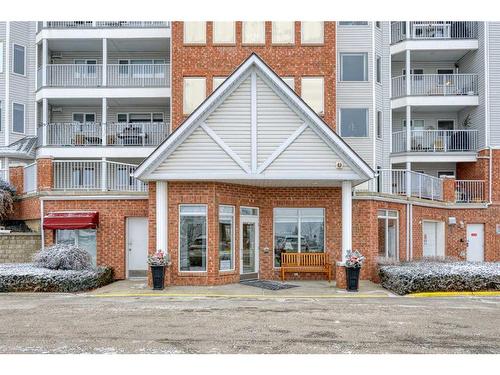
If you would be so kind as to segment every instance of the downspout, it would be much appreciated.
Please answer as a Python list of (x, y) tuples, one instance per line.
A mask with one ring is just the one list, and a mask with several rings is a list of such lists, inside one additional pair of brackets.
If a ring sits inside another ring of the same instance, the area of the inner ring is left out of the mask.
[(485, 83), (485, 146), (489, 149), (489, 153), (488, 190), (488, 205), (492, 204), (492, 162), (493, 152), (492, 148), (490, 144), (490, 117), (489, 112), (490, 112), (489, 89), (489, 78), (490, 74), (489, 69), (489, 23), (485, 21), (484, 26), (484, 53)]
[(489, 179), (488, 183), (489, 187), (488, 191), (489, 195), (488, 200), (488, 205), (491, 205), (492, 203), (492, 164), (493, 154), (493, 150), (491, 146), (488, 146), (489, 150)]
[(409, 261), (409, 246), (410, 240), (409, 242), (410, 224), (410, 216), (409, 209), (410, 205), (408, 202), (406, 205), (406, 261)]
[[(11, 107), (10, 98), (10, 72), (11, 66), (10, 59), (10, 43), (10, 21), (6, 21), (6, 32), (5, 55), (5, 109), (4, 111), (5, 115), (5, 119), (4, 136), (5, 146), (8, 146), (10, 142), (9, 135), (10, 137), (11, 122), (11, 118), (10, 111)], [(8, 169), (8, 165), (4, 167)]]
[(41, 248), (43, 251), (45, 247), (44, 242), (45, 239), (43, 226), (44, 218), (44, 200), (42, 199), (40, 199), (40, 222), (41, 240)]

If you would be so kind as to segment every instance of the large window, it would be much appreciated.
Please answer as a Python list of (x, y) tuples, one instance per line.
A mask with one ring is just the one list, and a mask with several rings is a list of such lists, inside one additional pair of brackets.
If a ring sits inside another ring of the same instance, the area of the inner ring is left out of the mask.
[(25, 68), (26, 70), (25, 61), (25, 55), (26, 51), (25, 47), (20, 45), (14, 44), (13, 47), (13, 72), (17, 74), (24, 75), (25, 75)]
[(206, 96), (206, 82), (205, 78), (199, 77), (192, 77), (190, 78), (184, 78), (183, 103), (183, 110), (184, 114), (188, 115), (202, 103)]
[(303, 77), (301, 83), (301, 97), (315, 112), (319, 114), (323, 114), (324, 110), (324, 81), (323, 77)]
[(184, 22), (184, 44), (206, 44), (206, 22), (196, 21), (198, 22)]
[(366, 53), (340, 53), (341, 67), (341, 81), (368, 81), (368, 67), (367, 60), (368, 58)]
[(398, 211), (390, 210), (378, 210), (378, 253), (379, 257), (383, 258), (398, 259), (399, 236), (398, 225)]
[(295, 22), (272, 22), (272, 44), (293, 44), (295, 39)]
[(305, 22), (303, 21), (301, 24), (301, 43), (305, 45), (310, 44), (316, 45), (324, 43), (324, 22), (313, 22), (309, 21)]
[(20, 133), (24, 133), (25, 131), (25, 107), (23, 104), (13, 103), (12, 124), (13, 122), (13, 132)]
[(92, 261), (95, 267), (96, 265), (96, 229), (79, 229), (77, 230), (56, 230), (56, 243), (61, 244), (65, 244), (74, 245), (84, 249), (91, 255)]
[(179, 208), (179, 267), (180, 271), (207, 271), (207, 207), (204, 205), (181, 205)]
[(229, 22), (225, 21), (223, 22), (213, 22), (213, 44), (235, 44), (235, 22)]
[(344, 108), (340, 110), (341, 136), (344, 137), (368, 137), (368, 109), (364, 108)]
[(243, 44), (265, 44), (265, 22), (242, 22), (242, 30), (243, 36), (242, 40)]
[(305, 208), (301, 209), (295, 208), (274, 208), (274, 263), (275, 267), (279, 267), (281, 263), (281, 253), (295, 253), (299, 252), (313, 253), (324, 252), (324, 208)]
[(219, 208), (219, 270), (223, 271), (234, 270), (234, 207), (221, 205)]

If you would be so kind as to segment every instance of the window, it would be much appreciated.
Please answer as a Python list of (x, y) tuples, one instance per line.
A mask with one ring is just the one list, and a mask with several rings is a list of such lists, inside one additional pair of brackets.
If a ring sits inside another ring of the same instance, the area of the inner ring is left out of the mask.
[(184, 44), (206, 44), (206, 23), (198, 21), (196, 22), (184, 22)]
[[(425, 122), (424, 120), (420, 119), (413, 119), (415, 120), (411, 120), (411, 129), (414, 130), (424, 130)], [(406, 129), (406, 120), (404, 119), (403, 118), (402, 123), (403, 129)]]
[(23, 104), (13, 103), (12, 124), (13, 122), (13, 132), (20, 133), (24, 133), (25, 131), (25, 107)]
[(437, 176), (438, 174), (438, 178), (447, 177), (445, 176), (455, 177), (455, 172), (453, 171), (438, 171)]
[(398, 211), (392, 210), (378, 210), (378, 253), (379, 257), (385, 258), (398, 259), (399, 245), (398, 215)]
[(265, 44), (265, 22), (243, 22), (243, 37), (242, 44)]
[(437, 120), (437, 126), (438, 130), (453, 130), (454, 128), (455, 121), (454, 120), (450, 120), (444, 119), (442, 120)]
[(213, 44), (235, 44), (235, 22), (213, 22)]
[(4, 59), (4, 50), (3, 45), (4, 47), (4, 43), (0, 41), (0, 73), (3, 73)]
[(281, 253), (285, 252), (289, 252), (319, 253), (324, 252), (324, 208), (305, 208), (301, 209), (293, 208), (274, 208), (274, 266), (279, 268), (281, 260)]
[(313, 110), (319, 114), (323, 114), (324, 110), (324, 82), (323, 77), (303, 77), (301, 81), (301, 88), (302, 98)]
[(25, 75), (25, 67), (26, 69), (25, 62), (25, 47), (20, 45), (14, 44), (13, 47), (13, 72), (17, 74), (24, 75)]
[(382, 137), (382, 113), (381, 111), (377, 111), (376, 124), (376, 130), (377, 138), (381, 139)]
[(341, 81), (367, 81), (368, 77), (367, 60), (368, 60), (367, 53), (340, 53), (341, 67)]
[(368, 22), (366, 21), (340, 21), (339, 24), (341, 26), (367, 26), (368, 24)]
[(82, 124), (85, 123), (93, 123), (96, 121), (95, 114), (96, 113), (73, 113), (72, 117), (72, 121), (76, 123)]
[(148, 112), (144, 113), (117, 113), (117, 121), (120, 123), (142, 123), (159, 122), (163, 122), (164, 117), (164, 113), (153, 113)]
[(221, 205), (219, 208), (219, 270), (221, 271), (234, 270), (234, 206), (225, 206)]
[(207, 207), (204, 205), (180, 205), (179, 210), (179, 263), (179, 267), (180, 271), (207, 271)]
[(364, 108), (345, 108), (340, 110), (341, 132), (341, 137), (368, 137), (368, 109)]
[(213, 91), (215, 91), (224, 81), (227, 77), (213, 77)]
[(295, 22), (272, 22), (272, 44), (293, 44), (295, 39)]
[(324, 44), (324, 22), (304, 22), (304, 20), (301, 24), (301, 44)]
[(206, 83), (205, 78), (197, 77), (190, 78), (184, 78), (183, 106), (183, 110), (184, 114), (189, 114), (195, 109), (202, 103), (206, 96)]
[(381, 22), (380, 21), (376, 21), (375, 24), (376, 27), (380, 29), (381, 27)]
[(79, 229), (77, 230), (56, 230), (56, 244), (63, 244), (74, 245), (82, 248), (88, 252), (91, 256), (93, 265), (96, 266), (97, 264), (96, 260), (97, 256), (96, 245), (96, 229)]
[(294, 77), (282, 77), (282, 79), (290, 88), (294, 89), (295, 83)]
[(376, 81), (377, 83), (381, 83), (381, 58), (382, 57), (378, 56), (376, 58)]

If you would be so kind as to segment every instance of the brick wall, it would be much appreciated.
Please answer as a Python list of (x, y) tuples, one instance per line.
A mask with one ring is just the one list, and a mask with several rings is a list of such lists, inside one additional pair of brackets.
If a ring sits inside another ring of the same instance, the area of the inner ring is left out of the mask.
[(272, 45), (271, 22), (266, 22), (266, 44), (261, 46), (252, 46), (242, 45), (242, 22), (236, 22), (236, 44), (232, 46), (212, 45), (212, 22), (207, 22), (207, 45), (188, 46), (183, 44), (183, 22), (172, 22), (172, 128), (176, 129), (185, 118), (183, 114), (183, 77), (195, 76), (200, 77), (206, 77), (206, 84), (207, 96), (213, 91), (212, 80), (214, 76), (228, 76), (253, 52), (257, 53), (280, 77), (295, 77), (295, 90), (300, 96), (301, 90), (301, 77), (308, 76), (324, 76), (324, 119), (334, 130), (336, 113), (335, 88), (336, 77), (335, 22), (324, 22), (324, 44), (320, 46), (301, 46), (300, 22), (295, 22), (295, 44), (291, 46), (283, 46)]
[(33, 256), (41, 247), (41, 238), (40, 234), (24, 233), (12, 233), (8, 234), (0, 234), (0, 263), (22, 263), (31, 262)]
[(18, 194), (23, 194), (24, 190), (24, 168), (21, 166), (18, 166), (14, 167), (10, 167), (9, 170), (9, 176), (10, 184), (15, 187), (17, 195)]

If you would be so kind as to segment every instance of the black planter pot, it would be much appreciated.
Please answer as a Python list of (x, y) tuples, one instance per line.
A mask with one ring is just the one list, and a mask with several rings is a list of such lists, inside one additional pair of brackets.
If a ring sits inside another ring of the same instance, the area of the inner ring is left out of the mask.
[(153, 290), (163, 290), (164, 288), (165, 268), (165, 266), (157, 266), (151, 265), (152, 276), (153, 284)]
[(347, 288), (346, 286), (347, 291), (358, 291), (359, 283), (360, 267), (356, 268), (348, 267), (346, 267), (346, 282)]

